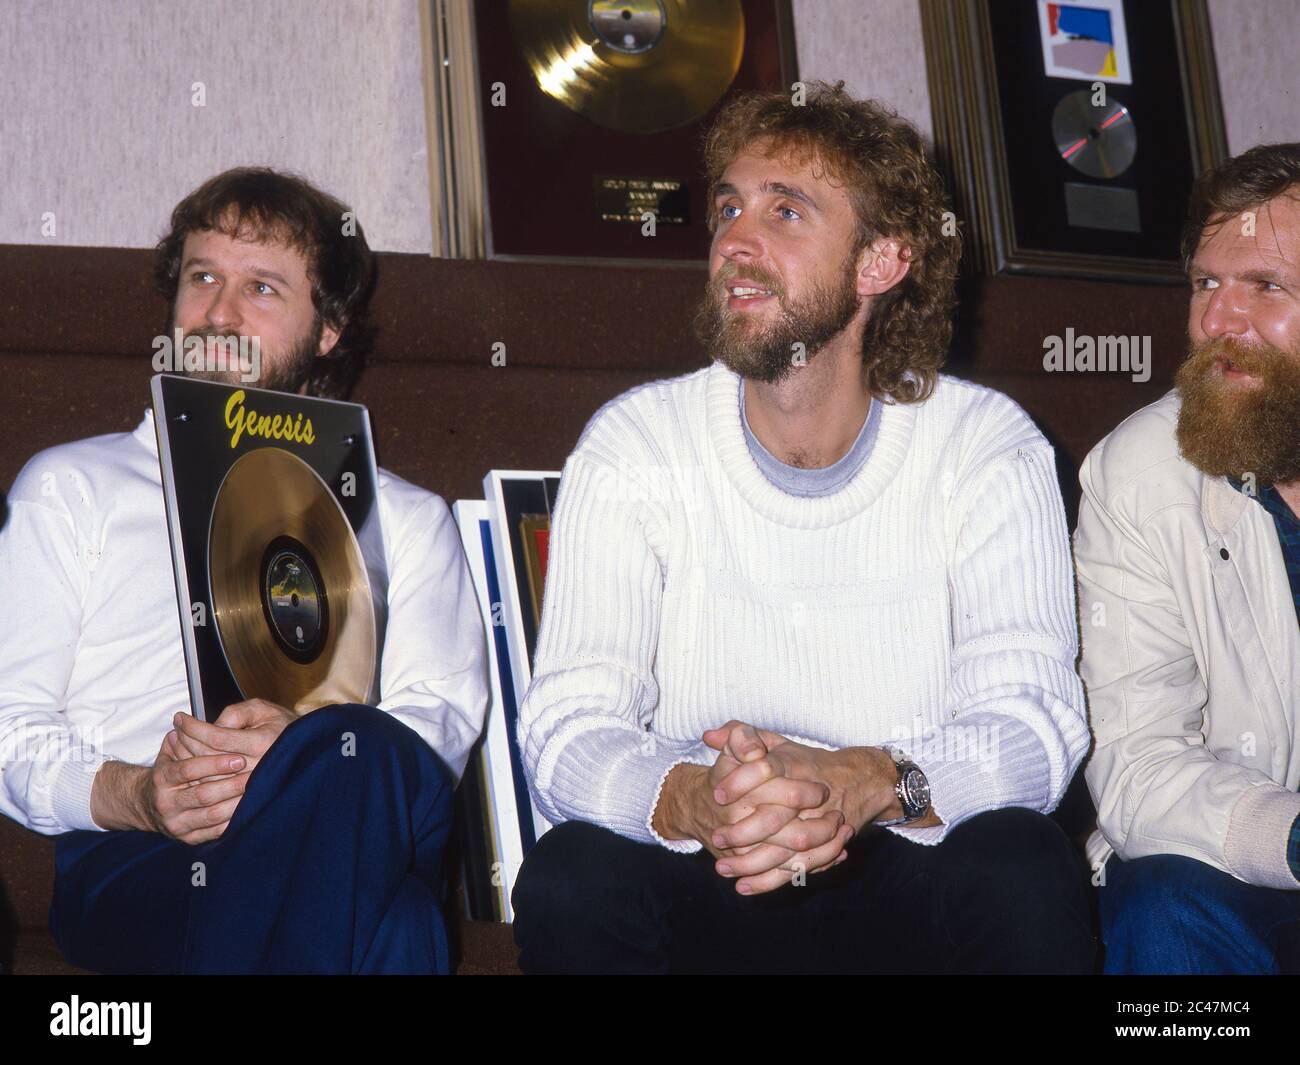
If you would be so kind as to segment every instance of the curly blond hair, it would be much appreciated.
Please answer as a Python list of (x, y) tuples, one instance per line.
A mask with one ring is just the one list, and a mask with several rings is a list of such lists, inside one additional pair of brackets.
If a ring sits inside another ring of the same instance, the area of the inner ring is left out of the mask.
[(903, 403), (920, 402), (932, 394), (952, 336), (955, 287), (961, 253), (961, 238), (941, 176), (927, 158), (923, 141), (915, 126), (873, 100), (856, 100), (843, 90), (842, 83), (806, 82), (802, 104), (781, 92), (753, 92), (739, 95), (721, 110), (705, 138), (704, 160), (708, 186), (708, 227), (715, 233), (717, 221), (716, 191), (726, 167), (761, 140), (764, 155), (814, 159), (835, 182), (844, 185), (857, 219), (853, 256), (879, 238), (899, 239), (910, 268), (901, 282), (876, 298), (863, 335), (863, 357), (872, 394)]

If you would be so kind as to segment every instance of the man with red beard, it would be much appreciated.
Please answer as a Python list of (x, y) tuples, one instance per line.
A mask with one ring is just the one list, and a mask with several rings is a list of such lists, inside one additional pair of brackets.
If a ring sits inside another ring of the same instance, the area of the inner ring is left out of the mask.
[(1088, 848), (1098, 875), (1107, 972), (1257, 973), (1289, 968), (1300, 940), (1300, 749), (1296, 715), (1300, 707), (1300, 272), (1300, 143), (1256, 147), (1201, 177), (1194, 188), (1182, 245), (1192, 291), (1189, 312), (1190, 355), (1177, 374), (1175, 391), (1126, 420), (1091, 452), (1081, 473), (1083, 495), (1075, 544), (1082, 623), (1082, 663), (1096, 748), (1085, 774), (1098, 809), (1099, 828)]
[(727, 972), (882, 973), (1091, 971), (1095, 957), (1082, 867), (1050, 817), (1087, 749), (1068, 544), (1051, 449), (1024, 413), (1003, 395), (938, 373), (947, 348), (959, 247), (942, 184), (914, 127), (872, 102), (814, 82), (801, 104), (778, 92), (741, 95), (717, 117), (706, 146), (712, 245), (699, 329), (711, 366), (635, 389), (597, 411), (566, 463), (556, 510), (532, 684), (521, 702), (519, 732), (530, 788), (553, 827), (529, 852), (514, 888), (515, 932), (525, 972)]

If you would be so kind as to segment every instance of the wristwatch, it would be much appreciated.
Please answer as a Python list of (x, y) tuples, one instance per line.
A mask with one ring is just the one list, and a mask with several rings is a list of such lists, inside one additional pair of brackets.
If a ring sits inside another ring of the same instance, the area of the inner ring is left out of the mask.
[(873, 822), (878, 826), (885, 827), (910, 823), (924, 818), (931, 809), (930, 787), (924, 772), (913, 762), (894, 750), (884, 748), (894, 760), (898, 773), (895, 789), (904, 816), (890, 820)]

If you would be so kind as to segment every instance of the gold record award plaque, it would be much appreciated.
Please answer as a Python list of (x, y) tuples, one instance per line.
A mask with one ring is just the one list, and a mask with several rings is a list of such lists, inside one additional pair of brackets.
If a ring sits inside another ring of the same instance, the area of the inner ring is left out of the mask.
[(287, 451), (267, 446), (245, 453), (228, 471), (213, 505), (209, 541), (209, 568), (213, 612), (228, 665), (241, 690), (302, 712), (333, 703), (366, 702), (377, 667), (377, 625), (362, 552), (339, 503), (311, 466)]
[(600, 126), (627, 133), (650, 134), (679, 127), (698, 119), (717, 103), (736, 77), (745, 48), (745, 21), (739, 0), (511, 0), (509, 8), (512, 31), (530, 72), (543, 92)]

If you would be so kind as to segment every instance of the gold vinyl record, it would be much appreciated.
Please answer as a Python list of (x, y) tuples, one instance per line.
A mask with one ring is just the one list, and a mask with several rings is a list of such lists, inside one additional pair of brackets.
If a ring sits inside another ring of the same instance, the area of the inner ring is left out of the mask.
[(247, 452), (229, 469), (213, 505), (209, 535), (209, 570), (213, 612), (227, 663), (245, 698), (263, 698), (303, 713), (336, 702), (367, 702), (377, 669), (377, 626), (364, 559), (348, 520), (328, 487), (305, 462), (281, 448), (265, 447)]
[(511, 0), (509, 10), (514, 36), (537, 83), (545, 93), (599, 125), (628, 133), (649, 134), (685, 125), (707, 112), (723, 96), (738, 72), (744, 49), (744, 19), (739, 0)]

